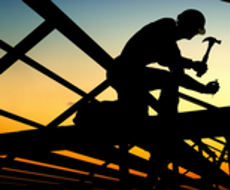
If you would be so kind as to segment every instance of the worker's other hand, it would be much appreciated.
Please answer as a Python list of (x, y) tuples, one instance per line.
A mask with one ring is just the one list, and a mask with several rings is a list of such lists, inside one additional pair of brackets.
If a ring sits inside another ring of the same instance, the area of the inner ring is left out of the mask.
[(193, 62), (193, 71), (194, 69), (197, 73), (197, 76), (201, 77), (201, 76), (207, 72), (208, 68), (206, 63), (198, 61), (194, 61), (196, 62)]
[(209, 82), (205, 87), (204, 93), (213, 94), (217, 93), (220, 87), (219, 88), (219, 84), (217, 80), (215, 81)]

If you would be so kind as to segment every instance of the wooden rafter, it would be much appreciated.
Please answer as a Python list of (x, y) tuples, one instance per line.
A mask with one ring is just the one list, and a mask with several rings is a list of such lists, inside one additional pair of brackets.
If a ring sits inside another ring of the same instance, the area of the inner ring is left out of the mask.
[[(0, 171), (0, 176), (9, 174), (9, 172), (14, 170), (19, 178), (26, 177), (25, 170), (28, 171), (32, 168), (38, 172), (67, 177), (71, 178), (78, 177), (81, 182), (93, 180), (96, 185), (108, 187), (118, 187), (117, 182), (111, 181), (106, 182), (100, 178), (94, 178), (97, 173), (103, 174), (115, 178), (121, 178), (120, 174), (116, 171), (109, 170), (106, 166), (110, 163), (116, 163), (122, 165), (126, 170), (130, 167), (147, 172), (148, 162), (127, 153), (128, 149), (125, 145), (118, 150), (113, 148), (113, 144), (121, 144), (125, 142), (119, 137), (119, 132), (111, 132), (112, 135), (98, 133), (96, 129), (92, 127), (94, 125), (82, 126), (73, 126), (56, 128), (59, 124), (75, 112), (86, 101), (93, 99), (110, 85), (107, 79), (88, 94), (83, 91), (31, 59), (25, 56), (25, 53), (38, 43), (55, 28), (93, 59), (106, 70), (109, 69), (109, 65), (113, 60), (102, 48), (72, 21), (58, 8), (50, 1), (45, 1), (41, 2), (30, 0), (22, 0), (45, 19), (43, 23), (18, 44), (13, 48), (0, 40), (0, 46), (8, 52), (1, 60), (0, 74), (4, 72), (19, 58), (39, 71), (75, 92), (81, 95), (83, 98), (48, 124), (46, 130), (40, 124), (2, 110), (0, 110), (2, 115), (18, 121), (42, 129), (0, 135), (0, 144), (8, 144), (0, 148), (0, 154), (6, 154), (8, 155), (4, 161), (0, 159), (0, 166), (4, 169)], [(159, 139), (158, 143), (162, 143), (160, 139), (170, 137), (164, 134), (173, 134), (168, 125), (176, 126), (174, 138), (184, 139), (220, 136), (225, 136), (224, 129), (215, 127), (227, 122), (226, 113), (230, 113), (230, 108), (217, 108), (217, 107), (180, 93), (180, 97), (209, 109), (209, 111), (203, 111), (179, 114), (172, 120), (173, 124), (160, 117), (149, 117), (147, 122), (139, 129), (133, 130), (133, 128), (129, 130), (130, 136), (126, 141), (144, 148), (154, 150), (150, 147), (153, 139)], [(206, 180), (205, 183), (209, 180), (214, 180), (219, 184), (228, 187), (229, 176), (224, 173), (220, 168), (203, 157), (191, 147), (182, 142), (170, 148), (180, 149), (180, 153), (175, 156), (170, 154), (168, 159), (176, 161), (180, 165), (196, 173)], [(15, 162), (15, 159), (19, 156), (46, 163), (64, 165), (75, 169), (79, 169), (90, 171), (86, 177), (79, 175), (74, 175), (61, 171), (54, 171), (49, 168), (35, 166), (29, 167), (28, 164)], [(52, 154), (52, 150), (60, 150), (65, 149), (77, 152), (81, 152), (101, 159), (105, 159), (106, 163), (101, 167), (62, 157)], [(204, 184), (202, 180), (196, 181), (188, 179), (184, 176), (180, 176), (180, 183), (185, 184), (199, 188)], [(145, 188), (146, 179), (130, 175), (133, 187)], [(150, 132), (149, 128), (153, 123), (157, 126), (164, 126), (158, 130), (155, 130), (157, 134)], [(227, 143), (225, 150), (222, 154), (219, 164), (224, 161), (223, 157), (226, 150), (230, 150)], [(108, 131), (108, 125), (101, 124), (102, 131)], [(126, 158), (126, 162), (121, 161), (121, 150)], [(184, 125), (184, 120), (189, 121), (185, 129)], [(13, 140), (18, 143), (12, 144)], [(206, 130), (201, 130), (202, 126)], [(32, 145), (32, 150), (28, 145)], [(25, 171), (20, 173), (20, 169)], [(127, 177), (127, 173), (122, 177)], [(39, 178), (41, 181), (44, 177)], [(154, 155), (154, 151), (150, 152)]]

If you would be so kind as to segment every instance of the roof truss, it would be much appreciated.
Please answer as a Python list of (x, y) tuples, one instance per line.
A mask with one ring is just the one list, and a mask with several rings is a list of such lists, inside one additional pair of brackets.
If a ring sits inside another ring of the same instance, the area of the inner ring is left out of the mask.
[[(55, 29), (56, 29), (105, 69), (109, 69), (109, 65), (113, 60), (105, 51), (78, 26), (54, 4), (50, 0), (40, 2), (31, 0), (22, 0), (46, 20), (13, 48), (3, 41), (0, 41), (1, 48), (8, 52), (1, 60), (0, 65), (0, 73), (4, 72), (19, 59), (69, 89), (82, 96), (82, 99), (65, 111), (46, 126), (37, 123), (30, 120), (3, 110), (0, 110), (1, 115), (37, 128), (38, 130), (34, 130), (1, 135), (0, 140), (1, 144), (9, 144), (10, 146), (0, 148), (0, 163), (1, 169), (0, 178), (7, 181), (0, 181), (0, 184), (4, 185), (21, 186), (28, 185), (32, 187), (39, 184), (43, 188), (49, 186), (77, 187), (85, 189), (92, 187), (100, 187), (112, 189), (123, 186), (131, 185), (127, 181), (132, 182), (131, 187), (143, 189), (148, 182), (145, 176), (148, 172), (150, 162), (137, 157), (128, 153), (131, 148), (126, 145), (130, 142), (137, 145), (149, 151), (154, 155), (154, 153), (145, 138), (118, 139), (119, 132), (113, 136), (107, 136), (92, 132), (90, 133), (81, 128), (80, 129), (73, 126), (56, 128), (57, 126), (80, 108), (87, 100), (95, 100), (95, 97), (109, 86), (109, 82), (105, 81), (97, 86), (94, 90), (87, 94), (80, 89), (25, 55), (27, 52)], [(174, 149), (180, 149), (183, 154), (179, 154), (175, 157), (169, 156), (168, 161), (174, 163), (173, 170), (167, 169), (165, 172), (169, 173), (171, 177), (177, 176), (179, 188), (182, 188), (182, 184), (186, 184), (186, 187), (194, 187), (199, 188), (205, 185), (211, 185), (215, 184), (229, 187), (229, 176), (220, 169), (221, 163), (225, 162), (224, 157), (229, 150), (228, 141), (229, 137), (222, 130), (213, 128), (203, 131), (199, 128), (205, 124), (212, 127), (214, 124), (223, 125), (228, 119), (223, 115), (229, 112), (229, 108), (224, 108), (218, 109), (217, 107), (180, 93), (180, 97), (202, 106), (210, 110), (195, 113), (179, 114), (179, 121), (196, 117), (198, 120), (189, 122), (194, 131), (187, 131), (183, 127), (183, 123), (178, 123), (178, 132), (174, 131), (176, 139), (180, 137), (181, 141)], [(221, 154), (218, 164), (208, 161), (202, 154), (202, 150), (206, 150), (210, 156), (214, 156), (207, 146), (198, 139), (205, 137), (213, 137), (217, 135), (226, 137), (227, 141), (224, 149)], [(80, 153), (106, 162), (101, 165), (94, 165), (54, 153), (60, 150), (66, 150), (76, 153)], [(195, 151), (193, 147), (186, 145), (182, 140), (185, 139), (194, 139), (195, 143), (199, 146), (199, 152)], [(152, 123), (158, 125), (162, 123), (162, 119), (157, 117), (153, 117), (149, 120), (147, 128)], [(194, 172), (202, 178), (195, 180), (184, 176), (190, 171)], [(108, 168), (111, 164), (120, 165), (120, 170), (112, 169)], [(187, 168), (183, 175), (179, 175), (179, 166)], [(114, 148), (114, 144), (120, 144), (119, 150)], [(152, 135), (146, 139), (157, 138), (157, 135)], [(33, 144), (33, 149), (28, 148), (28, 143)], [(132, 133), (133, 137), (138, 137), (139, 133)], [(140, 171), (139, 175), (133, 175), (134, 171)], [(89, 138), (88, 142), (83, 144), (86, 137)], [(206, 179), (213, 180), (213, 183), (208, 183)], [(149, 133), (147, 129), (143, 134)], [(201, 121), (198, 126), (196, 121)], [(163, 135), (166, 131), (160, 131)], [(87, 136), (82, 136), (82, 134), (87, 134)], [(14, 145), (10, 142), (16, 142)]]

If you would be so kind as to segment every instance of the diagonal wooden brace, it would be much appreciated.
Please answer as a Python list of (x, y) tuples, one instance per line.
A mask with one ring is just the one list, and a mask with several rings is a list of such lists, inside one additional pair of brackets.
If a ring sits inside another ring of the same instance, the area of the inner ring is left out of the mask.
[[(29, 57), (25, 55), (22, 55), (20, 59), (22, 61), (33, 68), (50, 78), (54, 80), (60, 84), (64, 86), (70, 90), (76, 93), (81, 96), (85, 96), (87, 94), (84, 91), (74, 85), (58, 75), (46, 68), (34, 60)], [(10, 45), (5, 42), (1, 40), (0, 41), (0, 48), (8, 52), (12, 50), (13, 49)]]
[(27, 0), (23, 0), (23, 2), (24, 2), (46, 20), (47, 20), (54, 25), (54, 27), (68, 39), (77, 46), (101, 66), (105, 69), (109, 69), (108, 68), (110, 64), (113, 60), (109, 54), (105, 51), (89, 36), (74, 22), (62, 11), (53, 3), (50, 1), (41, 1)]
[(3, 116), (19, 122), (30, 126), (34, 127), (38, 129), (41, 129), (45, 127), (44, 125), (43, 127), (43, 125), (30, 120), (17, 115), (11, 113), (0, 109), (0, 116)]
[(79, 101), (69, 108), (56, 118), (47, 125), (48, 128), (55, 128), (61, 123), (77, 111), (81, 106), (83, 104), (87, 101), (89, 101), (91, 100), (103, 91), (108, 87), (109, 87), (109, 83), (108, 80), (106, 80), (99, 85), (93, 90), (88, 94), (81, 99)]
[(33, 31), (20, 42), (4, 56), (2, 58), (0, 61), (0, 74), (1, 74), (5, 71), (19, 59), (38, 43), (51, 32), (54, 28), (52, 24), (48, 21), (45, 21), (40, 25)]

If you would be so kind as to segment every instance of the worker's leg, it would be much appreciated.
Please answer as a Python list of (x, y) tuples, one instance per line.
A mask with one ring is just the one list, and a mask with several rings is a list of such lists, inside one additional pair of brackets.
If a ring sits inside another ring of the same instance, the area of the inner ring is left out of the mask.
[(110, 82), (112, 87), (117, 91), (119, 104), (120, 104), (122, 108), (121, 112), (123, 113), (122, 115), (128, 116), (132, 118), (145, 117), (148, 115), (148, 90), (145, 86), (144, 82), (145, 82), (144, 78), (145, 72), (144, 74), (144, 70), (128, 69), (122, 68), (124, 69), (120, 69), (114, 66), (113, 70), (110, 72), (108, 72), (107, 76)]
[(166, 86), (162, 89), (159, 99), (159, 107), (160, 105), (159, 115), (165, 115), (172, 116), (176, 114), (177, 114), (178, 110), (179, 99), (178, 94), (178, 84), (174, 81), (173, 77)]
[(148, 90), (141, 88), (138, 84), (134, 86), (130, 85), (127, 85), (130, 87), (125, 87), (122, 89), (120, 88), (117, 90), (118, 94), (118, 100), (122, 108), (120, 111), (127, 117), (129, 117), (133, 119), (142, 118), (144, 118), (148, 116)]

